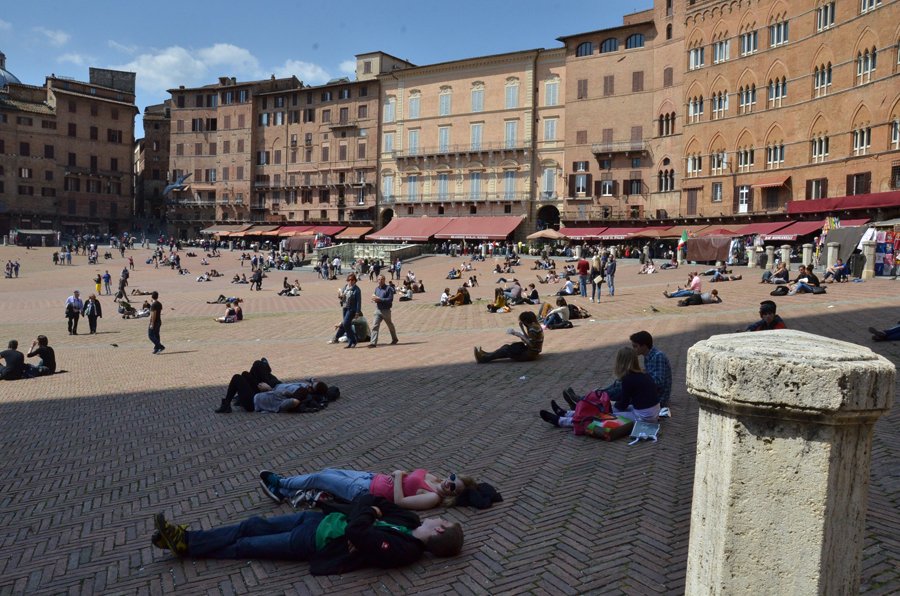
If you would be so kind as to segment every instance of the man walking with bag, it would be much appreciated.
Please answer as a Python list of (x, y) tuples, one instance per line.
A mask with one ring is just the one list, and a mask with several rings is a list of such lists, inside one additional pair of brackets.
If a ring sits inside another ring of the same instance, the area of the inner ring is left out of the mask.
[(379, 275), (378, 280), (378, 286), (373, 290), (372, 300), (376, 305), (376, 309), (369, 348), (373, 348), (377, 347), (380, 326), (383, 320), (389, 329), (392, 338), (391, 345), (398, 344), (398, 340), (395, 328), (391, 316), (391, 312), (395, 291), (394, 287), (386, 284), (386, 279), (384, 275)]

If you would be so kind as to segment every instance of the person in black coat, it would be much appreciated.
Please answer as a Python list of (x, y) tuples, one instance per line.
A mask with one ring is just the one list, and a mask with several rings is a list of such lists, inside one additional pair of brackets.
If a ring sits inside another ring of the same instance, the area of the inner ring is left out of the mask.
[(203, 531), (189, 531), (187, 527), (169, 523), (161, 513), (153, 518), (156, 530), (150, 542), (156, 547), (169, 550), (180, 557), (227, 559), (261, 559), (309, 561), (311, 575), (344, 574), (364, 567), (393, 568), (415, 563), (426, 551), (440, 557), (454, 556), (460, 552), (463, 544), (463, 533), (460, 525), (441, 518), (420, 519), (416, 514), (402, 509), (385, 499), (371, 495), (362, 495), (348, 505), (326, 505), (323, 512), (308, 511), (270, 518), (252, 517), (239, 524)]
[(233, 376), (227, 388), (226, 395), (222, 400), (220, 407), (214, 411), (218, 413), (232, 413), (232, 401), (236, 399), (239, 406), (250, 412), (254, 411), (253, 399), (255, 394), (262, 391), (268, 391), (282, 382), (274, 376), (266, 359), (263, 358), (254, 362), (249, 370)]
[(89, 324), (90, 334), (95, 334), (97, 327), (97, 319), (102, 317), (102, 308), (100, 303), (95, 294), (91, 294), (84, 304), (83, 310), (83, 314), (88, 320)]

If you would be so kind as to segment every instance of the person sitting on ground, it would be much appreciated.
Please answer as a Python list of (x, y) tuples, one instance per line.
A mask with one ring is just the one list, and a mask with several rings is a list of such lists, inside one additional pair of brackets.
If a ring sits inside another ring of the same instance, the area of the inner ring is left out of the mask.
[[(358, 312), (351, 321), (351, 325), (358, 342), (363, 342), (370, 341), (371, 332), (370, 327), (366, 318), (361, 312)], [(343, 322), (334, 325), (335, 332), (335, 336), (328, 342), (329, 344), (344, 343), (348, 341), (347, 335), (343, 327)]]
[(48, 338), (44, 335), (38, 335), (32, 344), (31, 349), (27, 355), (29, 358), (37, 356), (40, 360), (36, 366), (30, 364), (26, 365), (25, 376), (30, 377), (47, 376), (56, 373), (56, 366), (55, 353), (52, 347), (49, 346)]
[(534, 284), (530, 283), (528, 286), (528, 290), (526, 298), (526, 302), (533, 304), (540, 304), (541, 302), (539, 294)]
[(211, 281), (210, 277), (209, 272), (206, 272), (197, 277), (196, 281), (199, 282), (207, 282)]
[(240, 283), (241, 279), (239, 274), (236, 273), (233, 277), (231, 281), (232, 284), (235, 284)]
[(242, 315), (239, 319), (238, 314), (240, 307), (237, 303), (227, 302), (226, 305), (226, 310), (224, 316), (214, 318), (214, 320), (220, 323), (234, 323), (242, 319)]
[[(637, 353), (632, 347), (622, 347), (616, 354), (614, 369), (614, 374), (621, 386), (621, 390), (614, 398), (611, 394), (612, 414), (640, 422), (657, 423), (660, 415), (661, 408), (658, 388), (652, 376), (642, 371)], [(573, 426), (574, 410), (563, 410), (553, 400), (550, 405), (554, 411), (540, 410), (540, 418), (556, 426)]]
[(398, 301), (411, 301), (413, 298), (413, 292), (411, 288), (405, 288), (397, 292)]
[(455, 279), (459, 279), (461, 276), (461, 272), (454, 268), (451, 268), (446, 278), (451, 280)]
[(511, 285), (503, 291), (509, 304), (518, 304), (522, 302), (523, 289), (518, 280), (514, 278)]
[(183, 268), (179, 267), (178, 270), (178, 274), (181, 275), (188, 275), (191, 273), (190, 272), (187, 268)]
[(469, 277), (465, 284), (468, 288), (473, 288), (478, 286), (477, 276), (473, 276), (475, 275)]
[(408, 289), (413, 293), (424, 293), (425, 291), (424, 280), (418, 280), (411, 283)]
[(494, 269), (492, 273), (496, 274), (500, 274), (504, 273), (503, 269), (499, 263), (497, 264), (496, 264)]
[(0, 380), (18, 380), (24, 378), (25, 368), (25, 357), (23, 353), (18, 350), (18, 340), (9, 340), (7, 349), (1, 352), (0, 357), (5, 362), (0, 368)]
[(471, 298), (468, 291), (464, 286), (460, 286), (455, 294), (449, 297), (448, 301), (450, 306), (459, 306), (472, 304)]
[(869, 327), (868, 330), (872, 335), (872, 339), (875, 341), (895, 341), (900, 340), (900, 321), (898, 325), (893, 327), (882, 330), (879, 330), (873, 327)]
[[(201, 258), (200, 264), (204, 266), (209, 265), (209, 262), (206, 257), (202, 257), (204, 258)], [(197, 256), (195, 255), (187, 255), (190, 256)]]
[(744, 329), (737, 332), (746, 331), (752, 332), (768, 330), (783, 329), (787, 329), (786, 325), (780, 316), (776, 314), (777, 306), (775, 302), (771, 300), (765, 300), (760, 303), (759, 312), (760, 320), (749, 325)]
[(474, 348), (475, 359), (479, 363), (487, 363), (497, 359), (508, 358), (520, 362), (536, 360), (541, 353), (544, 338), (543, 331), (535, 313), (529, 311), (521, 312), (518, 318), (521, 332), (511, 328), (507, 330), (508, 334), (518, 337), (522, 341), (502, 346), (494, 352), (486, 352), (479, 346)]
[(797, 277), (791, 285), (788, 295), (795, 295), (798, 293), (814, 293), (813, 288), (821, 286), (816, 274), (814, 274), (812, 265), (805, 266), (800, 264)]
[(692, 294), (678, 302), (678, 306), (682, 307), (687, 306), (708, 304), (721, 303), (722, 300), (718, 293), (718, 290), (714, 289), (712, 291), (699, 294)]
[(842, 259), (838, 258), (832, 267), (829, 267), (824, 274), (822, 281), (831, 283), (836, 282), (843, 282), (847, 280), (848, 276), (846, 271), (846, 267)]
[(211, 269), (207, 274), (207, 275), (212, 278), (221, 277), (224, 276), (215, 269)]
[(462, 493), (478, 486), (473, 478), (452, 473), (445, 478), (421, 469), (406, 471), (398, 470), (389, 475), (363, 471), (335, 469), (327, 469), (316, 472), (289, 477), (265, 470), (260, 472), (260, 484), (264, 493), (276, 503), (293, 502), (306, 496), (301, 493), (309, 491), (322, 491), (341, 501), (352, 501), (360, 496), (369, 494), (385, 499), (402, 508), (413, 510), (426, 510), (439, 506), (454, 507)]
[(342, 575), (365, 567), (392, 568), (413, 564), (427, 551), (438, 557), (453, 557), (462, 550), (464, 532), (458, 523), (435, 517), (420, 520), (417, 515), (374, 495), (362, 495), (348, 506), (330, 505), (322, 512), (307, 511), (268, 519), (253, 516), (239, 524), (202, 531), (190, 531), (187, 526), (169, 523), (161, 512), (154, 517), (155, 531), (150, 543), (159, 548), (169, 550), (178, 557), (224, 559), (284, 559), (310, 562), (311, 575)]
[[(242, 284), (248, 284), (250, 283), (246, 276), (246, 274), (241, 274), (240, 278), (235, 281), (234, 279), (231, 283)], [(237, 277), (237, 274), (234, 276)]]
[[(569, 321), (570, 309), (564, 297), (560, 296), (556, 300), (556, 308), (549, 309), (545, 315), (543, 316), (541, 321), (546, 328), (550, 329)], [(545, 307), (549, 307), (549, 304), (545, 304), (542, 308), (542, 312)]]
[(677, 259), (674, 255), (669, 262), (663, 263), (660, 267), (660, 269), (668, 270), (669, 269), (678, 269), (678, 263)]
[(656, 268), (651, 258), (645, 263), (643, 264), (641, 268), (638, 272), (638, 274), (652, 274), (656, 273)]
[(449, 287), (444, 289), (444, 290), (439, 300), (438, 306), (449, 306), (449, 300), (451, 295), (450, 292)]
[(774, 272), (769, 270), (763, 272), (760, 283), (781, 284), (787, 284), (789, 281), (789, 271), (786, 263), (779, 262)]
[(555, 295), (562, 296), (570, 296), (575, 294), (575, 289), (574, 284), (571, 279), (567, 277), (564, 286)]
[(507, 302), (507, 299), (503, 289), (499, 287), (495, 289), (494, 301), (486, 306), (487, 310), (492, 313), (501, 312), (509, 312), (510, 308)]
[(688, 273), (688, 283), (686, 288), (679, 287), (676, 291), (671, 293), (666, 290), (663, 293), (666, 298), (684, 298), (689, 296), (692, 294), (701, 294), (702, 284), (701, 277), (695, 272)]

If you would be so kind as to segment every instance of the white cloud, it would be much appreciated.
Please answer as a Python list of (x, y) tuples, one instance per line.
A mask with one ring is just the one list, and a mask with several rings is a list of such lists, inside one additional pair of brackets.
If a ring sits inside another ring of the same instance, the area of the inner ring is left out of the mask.
[(61, 63), (70, 63), (78, 66), (82, 66), (92, 61), (92, 58), (76, 53), (67, 53), (58, 57), (57, 61)]
[(0, 31), (11, 31), (12, 29), (12, 24), (8, 22), (1, 19), (0, 20)]
[(241, 72), (254, 72), (258, 70), (259, 65), (257, 59), (247, 50), (231, 44), (217, 43), (210, 47), (201, 49), (197, 51), (197, 55), (203, 63), (209, 66), (226, 66), (237, 70)]
[(53, 30), (42, 27), (34, 27), (33, 31), (42, 35), (46, 38), (47, 42), (54, 46), (58, 47), (66, 44), (71, 37), (69, 34), (61, 30)]
[(114, 40), (108, 40), (107, 44), (110, 48), (123, 53), (130, 54), (134, 54), (137, 50), (137, 45), (128, 45), (120, 43)]
[(332, 78), (324, 68), (316, 64), (298, 60), (288, 60), (282, 65), (272, 70), (276, 77), (281, 78), (296, 75), (304, 84), (311, 85), (323, 84)]
[(351, 60), (346, 60), (340, 63), (339, 68), (340, 72), (347, 75), (356, 75), (356, 67), (357, 63), (355, 59)]

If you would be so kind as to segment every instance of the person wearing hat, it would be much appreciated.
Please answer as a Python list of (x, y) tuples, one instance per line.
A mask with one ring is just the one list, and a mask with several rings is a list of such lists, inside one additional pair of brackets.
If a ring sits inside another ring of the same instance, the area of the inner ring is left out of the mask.
[(78, 320), (81, 315), (83, 307), (83, 302), (80, 298), (80, 292), (76, 289), (71, 296), (67, 298), (65, 305), (65, 312), (68, 323), (68, 331), (70, 335), (77, 335)]
[(759, 314), (761, 318), (760, 320), (747, 326), (743, 331), (756, 331), (780, 329), (786, 329), (786, 325), (779, 315), (776, 314), (777, 306), (775, 302), (770, 300), (765, 300), (760, 303)]

